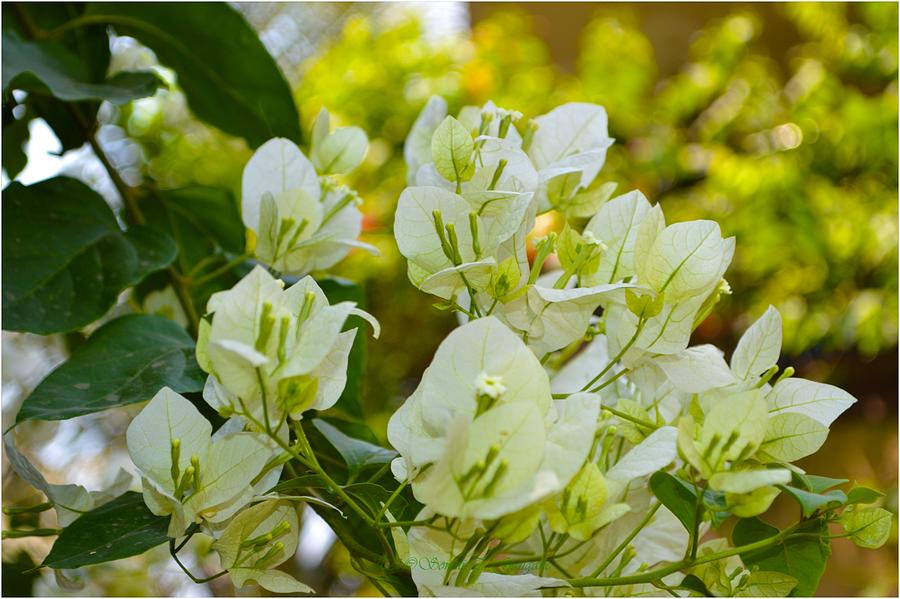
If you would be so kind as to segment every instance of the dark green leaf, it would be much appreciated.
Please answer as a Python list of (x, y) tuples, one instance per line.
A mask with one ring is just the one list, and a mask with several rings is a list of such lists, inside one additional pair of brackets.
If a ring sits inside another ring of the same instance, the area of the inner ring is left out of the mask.
[(315, 419), (312, 423), (338, 451), (347, 465), (350, 477), (355, 477), (364, 467), (372, 465), (382, 465), (388, 463), (398, 455), (395, 451), (372, 444), (368, 442), (353, 438), (348, 436), (332, 425), (320, 419)]
[(259, 39), (256, 33), (235, 9), (224, 3), (175, 3), (98, 3), (89, 5), (87, 12), (92, 18), (112, 25), (119, 34), (134, 37), (154, 51), (160, 62), (174, 70), (191, 108), (198, 117), (228, 133), (245, 138), (251, 147), (256, 147), (273, 137), (286, 137), (299, 143), (301, 139), (298, 113), (289, 87), (278, 67)]
[[(813, 596), (824, 571), (827, 559), (830, 554), (830, 547), (828, 539), (828, 527), (823, 519), (815, 519), (801, 526), (796, 532), (805, 535), (801, 537), (790, 537), (768, 548), (742, 553), (740, 558), (749, 569), (757, 565), (760, 570), (781, 572), (794, 577), (799, 582), (791, 594), (795, 596)], [(767, 539), (779, 533), (778, 529), (761, 521), (757, 517), (739, 520), (733, 531), (733, 542), (735, 546), (745, 545)]]
[(291, 490), (312, 488), (317, 489), (324, 489), (328, 486), (322, 478), (316, 474), (309, 474), (296, 477), (279, 483), (268, 491), (272, 493), (285, 493)]
[(714, 596), (708, 589), (703, 581), (695, 575), (687, 575), (682, 581), (679, 586), (679, 588), (685, 589), (695, 593), (701, 596), (707, 597)]
[[(348, 485), (343, 489), (353, 497), (360, 500), (366, 507), (373, 518), (379, 514), (383, 506), (390, 498), (392, 492), (377, 484), (365, 482)], [(396, 516), (405, 513), (407, 502), (405, 498), (400, 495), (393, 500), (389, 507), (392, 515)]]
[(67, 103), (48, 96), (29, 94), (26, 100), (26, 105), (36, 116), (45, 120), (61, 143), (60, 155), (70, 150), (82, 147), (89, 140), (89, 130), (82, 126), (74, 116), (73, 111), (89, 122), (95, 121), (99, 103), (93, 102)]
[(34, 570), (35, 564), (26, 550), (20, 550), (12, 561), (3, 560), (2, 565), (2, 597), (34, 597), (33, 588), (35, 581), (42, 576), (38, 571)]
[[(32, 37), (30, 30), (35, 28), (46, 31), (52, 31), (69, 21), (83, 15), (85, 8), (85, 3), (65, 2), (49, 2), (43, 3), (11, 2), (3, 4), (3, 29), (17, 31), (22, 39), (28, 39)], [(61, 34), (54, 34), (53, 39), (78, 55), (85, 68), (91, 82), (102, 82), (106, 77), (110, 60), (109, 37), (105, 26), (100, 24), (72, 28)], [(29, 30), (25, 30), (21, 25), (26, 19), (30, 24)]]
[(14, 182), (4, 190), (2, 203), (3, 291), (3, 329), (46, 334), (75, 330), (101, 317), (115, 302), (120, 292), (143, 279), (147, 274), (165, 267), (175, 259), (176, 247), (171, 237), (144, 227), (133, 227), (126, 233), (122, 232), (110, 208), (98, 194), (79, 181), (64, 177), (58, 177), (27, 187)]
[[(29, 94), (26, 103), (35, 116), (44, 119), (54, 132), (62, 145), (62, 152), (81, 147), (88, 139), (89, 132), (93, 130), (100, 102), (90, 101), (75, 103), (65, 103), (50, 96)], [(3, 29), (17, 31), (22, 39), (30, 39), (30, 33), (21, 27), (24, 20), (44, 31), (53, 31), (68, 21), (83, 15), (85, 3), (62, 2), (33, 3), (17, 2), (3, 4)], [(102, 83), (106, 78), (110, 60), (109, 36), (105, 25), (99, 24), (72, 28), (60, 35), (55, 35), (54, 40), (76, 54), (86, 70), (88, 80), (93, 83)], [(79, 122), (72, 113), (76, 111), (83, 122)]]
[(212, 240), (220, 247), (226, 251), (239, 254), (245, 250), (245, 229), (236, 199), (232, 193), (226, 189), (196, 185), (183, 188), (161, 191), (157, 194), (168, 212), (190, 223), (200, 234)]
[(29, 141), (29, 125), (32, 119), (28, 116), (18, 119), (14, 119), (11, 112), (4, 109), (3, 114), (2, 137), (2, 166), (10, 180), (14, 179), (25, 167), (27, 163), (27, 157), (24, 146)]
[(693, 486), (663, 471), (659, 471), (653, 474), (650, 479), (650, 487), (653, 493), (660, 501), (685, 527), (689, 533), (693, 534), (697, 521), (697, 495)]
[(818, 510), (835, 507), (842, 505), (847, 501), (847, 497), (842, 490), (833, 490), (822, 493), (816, 493), (790, 486), (784, 485), (777, 485), (780, 489), (792, 497), (800, 504), (804, 518), (808, 518)]
[[(367, 348), (369, 339), (367, 334), (363, 334), (369, 325), (359, 317), (351, 316), (345, 325), (344, 330), (357, 327), (361, 329), (355, 339), (348, 359), (347, 382), (341, 396), (333, 408), (361, 421), (364, 417), (362, 393), (362, 388), (365, 371)], [(354, 301), (360, 309), (367, 309), (366, 296), (362, 287), (348, 280), (335, 277), (328, 277), (317, 281), (332, 304), (344, 301)]]
[(161, 388), (167, 386), (180, 393), (195, 392), (202, 390), (206, 377), (197, 364), (194, 356), (195, 344), (191, 337), (176, 323), (158, 316), (139, 314), (122, 316), (107, 323), (91, 335), (87, 342), (76, 350), (66, 362), (49, 374), (25, 400), (17, 417), (17, 421), (33, 419), (44, 420), (59, 420), (149, 400)]
[(117, 104), (124, 104), (134, 99), (153, 95), (162, 82), (153, 72), (121, 72), (101, 84), (92, 82), (87, 67), (76, 54), (58, 42), (26, 42), (14, 31), (4, 31), (2, 38), (2, 86), (4, 94), (14, 88), (34, 93), (48, 94), (65, 101), (105, 100)]
[(66, 528), (57, 539), (42, 565), (48, 567), (60, 569), (69, 569), (121, 559), (140, 554), (167, 541), (168, 518), (154, 515), (146, 506), (140, 493), (128, 492), (119, 497), (83, 515)]
[(847, 495), (847, 504), (868, 504), (877, 501), (879, 498), (884, 496), (884, 494), (876, 490), (862, 486), (851, 488)]

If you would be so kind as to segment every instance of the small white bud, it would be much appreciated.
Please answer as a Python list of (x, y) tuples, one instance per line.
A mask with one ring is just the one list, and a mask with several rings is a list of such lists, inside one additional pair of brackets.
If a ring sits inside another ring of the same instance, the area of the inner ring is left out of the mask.
[(491, 376), (484, 372), (481, 372), (476, 379), (476, 387), (479, 395), (485, 395), (494, 399), (499, 398), (507, 389), (501, 376)]

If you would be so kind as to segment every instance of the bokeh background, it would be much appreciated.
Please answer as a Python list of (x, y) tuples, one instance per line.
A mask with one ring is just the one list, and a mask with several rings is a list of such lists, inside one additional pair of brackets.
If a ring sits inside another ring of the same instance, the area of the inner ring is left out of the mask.
[[(406, 281), (406, 268), (391, 235), (393, 209), (406, 180), (401, 145), (416, 115), (431, 94), (444, 95), (453, 109), (489, 100), (533, 117), (567, 100), (593, 101), (606, 106), (614, 144), (600, 177), (618, 183), (621, 192), (637, 187), (663, 206), (669, 221), (711, 217), (738, 240), (734, 263), (726, 275), (734, 291), (695, 334), (695, 342), (714, 342), (730, 352), (742, 330), (772, 302), (782, 313), (785, 325), (783, 365), (795, 365), (800, 376), (843, 386), (861, 400), (835, 423), (824, 449), (801, 465), (814, 473), (851, 479), (887, 491), (886, 508), (897, 511), (898, 7), (896, 3), (508, 4), (446, 2), (373, 4), (236, 3), (281, 66), (293, 88), (306, 131), (322, 105), (341, 123), (364, 127), (372, 142), (365, 162), (352, 176), (365, 202), (365, 240), (381, 248), (381, 258), (353, 253), (336, 273), (365, 283), (369, 310), (383, 322), (383, 336), (369, 347), (364, 396), (367, 420), (383, 439), (388, 417), (411, 391), (453, 321)], [(194, 120), (170, 70), (158, 69), (172, 86), (124, 108), (102, 107), (101, 142), (129, 183), (151, 182), (163, 189), (193, 182), (239, 188), (241, 171), (251, 152), (244, 143)], [(165, 549), (55, 579), (46, 573), (22, 574), (49, 549), (49, 539), (3, 541), (3, 595), (224, 595), (234, 592), (226, 579), (195, 586), (170, 564)], [(120, 466), (128, 466), (122, 435), (134, 411), (125, 409), (58, 423), (30, 423), (28, 451), (53, 482), (76, 482), (96, 489)], [(24, 397), (66, 355), (79, 336), (40, 337), (3, 332), (2, 417), (7, 423)], [(897, 524), (890, 543), (879, 551), (865, 551), (840, 539), (819, 590), (820, 595), (897, 595)], [(311, 512), (306, 514), (295, 573), (324, 594), (377, 594), (354, 571), (328, 528)], [(65, 149), (41, 121), (31, 121), (25, 148), (29, 164), (16, 178), (27, 184), (61, 172), (82, 178), (113, 200), (114, 190), (87, 148)], [(153, 53), (124, 36), (113, 41), (113, 69), (155, 66)], [(10, 502), (36, 494), (4, 466), (3, 491)], [(772, 520), (785, 522), (794, 516), (792, 504), (778, 502)], [(205, 565), (207, 546), (195, 545), (197, 567)], [(539, 224), (548, 230), (562, 224), (546, 217)]]

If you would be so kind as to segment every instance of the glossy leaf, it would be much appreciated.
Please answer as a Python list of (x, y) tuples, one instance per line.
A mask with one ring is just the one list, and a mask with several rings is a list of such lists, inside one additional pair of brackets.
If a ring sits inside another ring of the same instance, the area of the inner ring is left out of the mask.
[(779, 485), (780, 489), (795, 499), (801, 507), (804, 518), (809, 518), (812, 514), (821, 509), (837, 507), (844, 504), (847, 500), (847, 496), (842, 490), (833, 490), (822, 493), (815, 493), (787, 485)]
[[(805, 534), (797, 538), (789, 538), (770, 547), (741, 554), (741, 558), (748, 569), (758, 565), (760, 570), (781, 572), (797, 579), (797, 585), (792, 594), (800, 596), (810, 596), (814, 594), (825, 568), (827, 558), (831, 554), (828, 538), (828, 525), (818, 518), (802, 526), (796, 532)], [(739, 520), (733, 531), (733, 541), (736, 546), (744, 545), (767, 539), (779, 533), (778, 529), (755, 518)]]
[(231, 253), (241, 253), (245, 246), (245, 231), (234, 195), (227, 189), (195, 185), (186, 187), (158, 192), (159, 198), (169, 212), (187, 221), (202, 235), (211, 239), (221, 248)]
[(85, 344), (77, 348), (68, 360), (44, 379), (41, 383), (25, 400), (17, 416), (17, 421), (32, 420), (60, 420), (148, 400), (162, 387), (167, 386), (180, 393), (201, 391), (206, 377), (194, 359), (194, 341), (181, 327), (168, 319), (151, 315), (127, 315), (111, 321), (94, 332)]
[(860, 503), (864, 504), (873, 503), (885, 495), (877, 490), (862, 486), (851, 488), (847, 495), (847, 504), (856, 504)]
[(697, 521), (697, 495), (693, 486), (665, 472), (660, 471), (653, 474), (650, 478), (650, 488), (654, 494), (667, 509), (682, 523), (689, 533), (693, 534)]
[(288, 85), (274, 60), (268, 53), (254, 30), (235, 9), (224, 3), (191, 3), (178, 5), (163, 3), (98, 3), (89, 5), (87, 13), (92, 19), (112, 25), (118, 34), (132, 36), (153, 50), (161, 63), (175, 71), (192, 111), (201, 119), (232, 135), (243, 137), (251, 147), (256, 147), (272, 137), (281, 136), (299, 142), (301, 137), (298, 114)]
[(65, 177), (57, 177), (27, 187), (14, 182), (4, 190), (2, 206), (3, 228), (3, 329), (44, 334), (75, 330), (99, 318), (114, 304), (122, 290), (141, 281), (149, 273), (164, 268), (174, 260), (177, 247), (168, 235), (135, 225), (125, 233), (120, 229), (112, 210), (98, 194), (79, 181)]
[(81, 516), (60, 534), (42, 565), (58, 569), (69, 569), (121, 559), (140, 554), (168, 540), (166, 533), (169, 518), (156, 516), (148, 510), (140, 493), (128, 492), (110, 502)]
[(348, 468), (351, 477), (367, 466), (384, 464), (389, 462), (397, 456), (395, 451), (385, 448), (357, 439), (348, 436), (332, 425), (320, 419), (315, 419), (313, 424), (328, 440), (343, 457)]
[(153, 95), (162, 82), (153, 72), (122, 72), (101, 83), (91, 82), (87, 68), (77, 55), (60, 44), (52, 42), (26, 42), (15, 32), (5, 31), (2, 38), (3, 53), (2, 86), (4, 93), (17, 89), (33, 93), (48, 94), (65, 101), (105, 100), (115, 104), (123, 104), (135, 99)]

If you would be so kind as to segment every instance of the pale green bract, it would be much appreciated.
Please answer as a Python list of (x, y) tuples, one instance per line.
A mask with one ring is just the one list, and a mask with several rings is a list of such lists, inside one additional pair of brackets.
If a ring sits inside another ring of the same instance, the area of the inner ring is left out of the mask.
[(129, 454), (142, 475), (144, 498), (149, 508), (157, 515), (170, 515), (169, 536), (175, 538), (182, 536), (190, 523), (213, 523), (225, 521), (247, 504), (256, 492), (251, 483), (274, 453), (273, 441), (261, 433), (239, 432), (225, 434), (213, 440), (209, 423), (189, 401), (168, 388), (163, 388), (129, 425), (126, 435)]
[(311, 588), (284, 572), (271, 570), (292, 557), (297, 550), (300, 530), (297, 509), (291, 502), (282, 500), (268, 500), (249, 507), (231, 520), (211, 547), (217, 552), (224, 567), (229, 572), (236, 587), (240, 588), (248, 581), (253, 581), (269, 591), (282, 593), (293, 592), (312, 592)]
[[(359, 128), (339, 128), (329, 134), (327, 113), (322, 112), (316, 122), (311, 162), (292, 141), (280, 138), (272, 139), (259, 147), (244, 168), (242, 179), (242, 213), (244, 224), (252, 233), (255, 240), (254, 253), (261, 260), (282, 273), (300, 275), (331, 267), (345, 257), (353, 247), (360, 247), (377, 254), (377, 250), (357, 240), (361, 230), (362, 217), (357, 205), (360, 200), (354, 191), (334, 182), (326, 176), (330, 173), (342, 173), (353, 169), (361, 162), (367, 146), (366, 135)], [(316, 165), (321, 170), (322, 177), (316, 172)]]
[(283, 281), (273, 278), (262, 266), (257, 266), (230, 290), (216, 293), (210, 298), (207, 308), (212, 321), (203, 321), (197, 348), (198, 362), (210, 374), (204, 393), (206, 401), (224, 415), (247, 413), (265, 428), (276, 429), (286, 414), (296, 418), (309, 409), (327, 409), (337, 401), (345, 387), (347, 361), (356, 331), (341, 332), (346, 319), (352, 315), (361, 316), (371, 322), (377, 338), (379, 331), (378, 322), (350, 302), (343, 302), (332, 306), (314, 280), (307, 276), (285, 290)]

